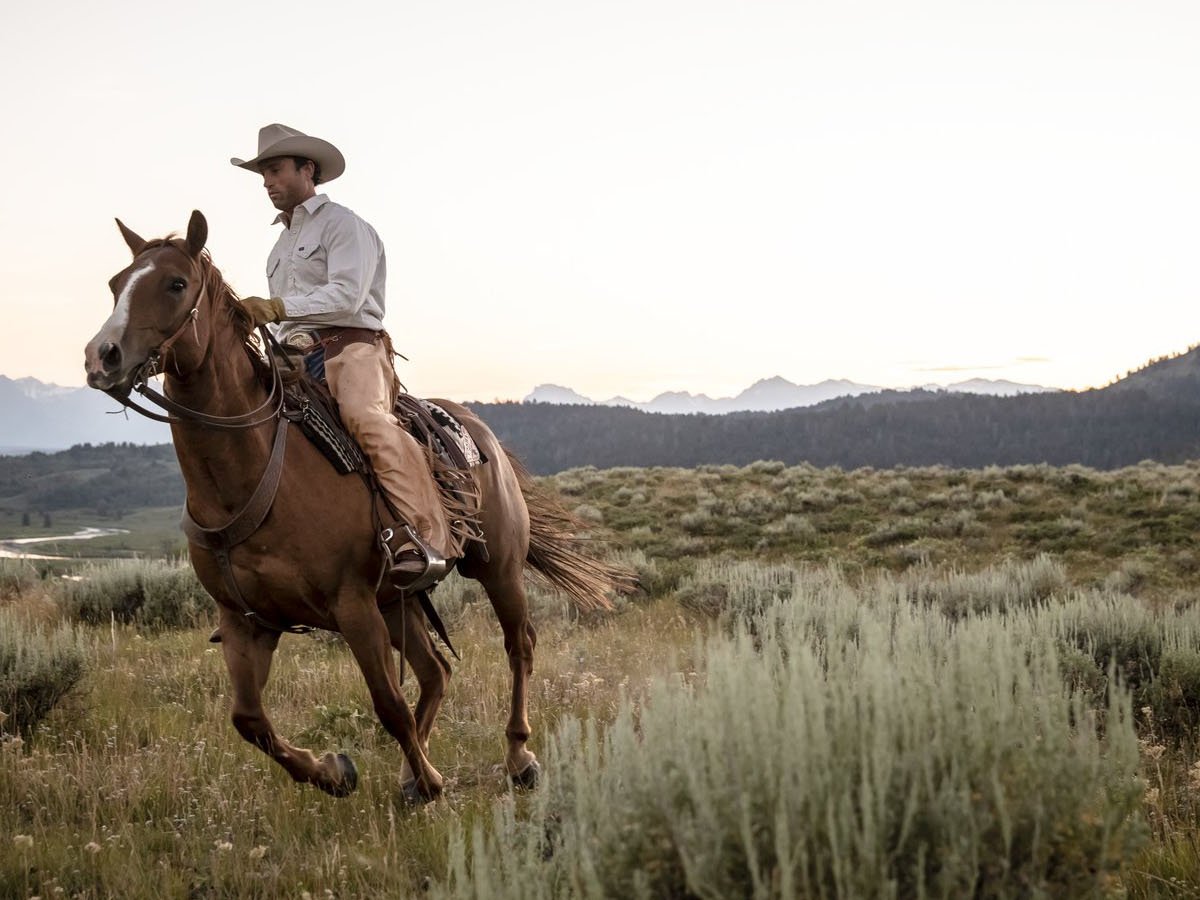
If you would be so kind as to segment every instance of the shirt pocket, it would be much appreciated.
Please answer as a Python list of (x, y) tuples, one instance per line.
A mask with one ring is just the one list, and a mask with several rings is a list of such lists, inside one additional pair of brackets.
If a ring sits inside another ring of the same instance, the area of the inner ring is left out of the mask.
[(283, 274), (281, 270), (281, 255), (273, 252), (268, 259), (265, 273), (267, 278), (269, 290), (269, 296), (276, 297), (283, 297)]
[(296, 286), (299, 290), (306, 293), (328, 282), (328, 265), (326, 248), (318, 235), (302, 235), (294, 249), (293, 264)]

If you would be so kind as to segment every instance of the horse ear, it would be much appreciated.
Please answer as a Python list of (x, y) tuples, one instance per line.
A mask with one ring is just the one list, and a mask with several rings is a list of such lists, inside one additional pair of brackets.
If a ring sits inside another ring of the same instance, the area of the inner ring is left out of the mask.
[(147, 242), (122, 223), (120, 219), (115, 219), (116, 223), (125, 241), (135, 257), (139, 254)]
[(208, 233), (208, 226), (205, 218), (199, 210), (194, 210), (189, 221), (186, 242), (188, 253), (194, 257), (198, 257), (206, 244)]

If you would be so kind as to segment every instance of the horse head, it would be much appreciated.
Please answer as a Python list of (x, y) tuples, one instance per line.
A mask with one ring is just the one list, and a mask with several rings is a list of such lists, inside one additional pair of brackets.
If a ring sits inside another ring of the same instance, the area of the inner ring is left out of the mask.
[(85, 368), (89, 386), (106, 392), (123, 396), (128, 394), (138, 374), (149, 361), (161, 358), (190, 323), (196, 323), (198, 310), (205, 293), (206, 273), (211, 267), (203, 253), (208, 231), (206, 218), (198, 211), (193, 211), (185, 239), (144, 240), (117, 219), (117, 225), (134, 258), (131, 263), (108, 282), (114, 298), (114, 310), (85, 348)]

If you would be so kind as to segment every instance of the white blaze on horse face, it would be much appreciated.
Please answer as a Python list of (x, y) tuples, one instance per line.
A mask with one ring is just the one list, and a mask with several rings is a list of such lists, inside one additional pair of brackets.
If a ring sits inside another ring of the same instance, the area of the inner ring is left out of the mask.
[(149, 261), (131, 274), (119, 296), (113, 312), (100, 331), (108, 340), (116, 342), (123, 337), (129, 322), (132, 296), (138, 282), (148, 273), (154, 269), (154, 261)]

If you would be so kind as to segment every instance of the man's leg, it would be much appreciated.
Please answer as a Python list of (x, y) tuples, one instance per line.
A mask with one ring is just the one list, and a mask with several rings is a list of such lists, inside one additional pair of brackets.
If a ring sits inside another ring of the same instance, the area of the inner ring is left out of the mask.
[(388, 543), (397, 554), (398, 574), (424, 575), (424, 551), (405, 537), (403, 525), (410, 526), (419, 540), (444, 558), (453, 558), (455, 549), (436, 484), (430, 474), (423, 449), (399, 424), (392, 412), (397, 391), (397, 381), (387, 349), (382, 341), (371, 343), (350, 343), (326, 363), (326, 377), (345, 424), (369, 457), (381, 485), (402, 520), (392, 527), (396, 537)]

